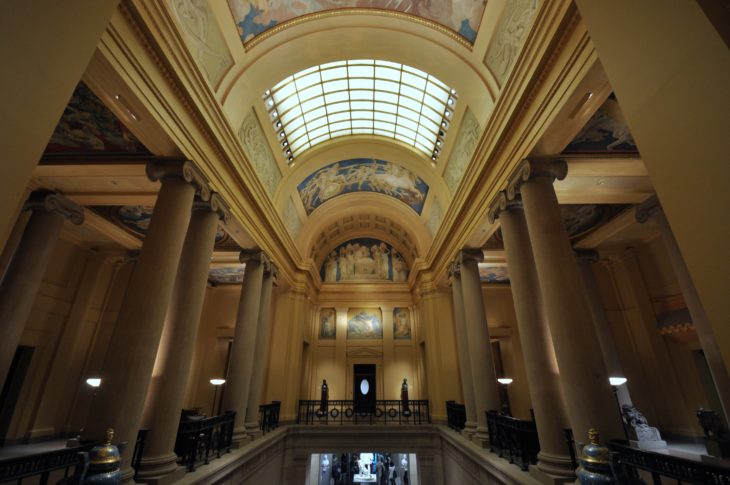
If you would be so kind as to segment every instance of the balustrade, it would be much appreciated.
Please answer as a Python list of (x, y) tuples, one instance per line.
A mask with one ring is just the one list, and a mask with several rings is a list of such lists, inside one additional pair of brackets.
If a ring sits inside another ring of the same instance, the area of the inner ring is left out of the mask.
[(464, 404), (460, 404), (453, 401), (446, 401), (447, 419), (447, 423), (449, 427), (457, 431), (460, 431), (464, 429), (466, 421), (466, 409)]
[(259, 406), (260, 420), (260, 428), (264, 434), (277, 428), (278, 428), (281, 403), (280, 401), (273, 401), (272, 403)]
[(321, 400), (300, 400), (297, 420), (298, 424), (409, 424), (419, 424), (430, 423), (429, 401), (425, 400), (377, 400), (373, 407), (365, 411), (356, 411), (354, 400), (327, 400), (324, 406)]
[(500, 414), (495, 411), (486, 411), (488, 429), (490, 444), (490, 451), (498, 453), (500, 457), (507, 458), (509, 462), (518, 464), (522, 470), (528, 470), (529, 464), (537, 464), (537, 455), (540, 449), (536, 425), (534, 421), (521, 420), (507, 415)]
[(208, 464), (212, 454), (219, 458), (223, 454), (231, 451), (233, 429), (236, 412), (228, 411), (221, 415), (199, 420), (181, 421), (179, 426), (175, 448), (175, 452), (178, 456), (179, 463), (186, 467), (188, 471), (194, 471), (199, 463)]

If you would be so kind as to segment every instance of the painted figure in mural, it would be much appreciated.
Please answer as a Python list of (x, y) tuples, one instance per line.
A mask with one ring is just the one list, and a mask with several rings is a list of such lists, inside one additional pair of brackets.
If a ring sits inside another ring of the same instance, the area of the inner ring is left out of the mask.
[(389, 255), (390, 253), (386, 244), (382, 242), (379, 245), (381, 257), (379, 270), (379, 274), (382, 279), (390, 279), (389, 275), (390, 269)]
[(406, 264), (400, 254), (393, 250), (392, 255), (393, 281), (402, 282), (407, 281), (408, 276), (408, 272)]
[(411, 339), (411, 328), (409, 310), (406, 308), (395, 308), (393, 312), (394, 334), (394, 339)]
[(336, 313), (333, 308), (323, 308), (320, 315), (321, 325), (321, 332), (320, 337), (323, 339), (334, 339), (336, 330), (335, 321), (335, 317)]
[(369, 311), (360, 311), (350, 318), (348, 322), (348, 338), (382, 338), (382, 324), (378, 316)]

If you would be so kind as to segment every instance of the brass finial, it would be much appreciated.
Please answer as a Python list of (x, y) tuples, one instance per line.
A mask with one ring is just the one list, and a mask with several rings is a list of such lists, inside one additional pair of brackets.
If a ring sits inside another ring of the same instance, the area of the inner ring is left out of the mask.
[(108, 428), (106, 431), (106, 440), (105, 445), (110, 445), (114, 436), (114, 432), (113, 428)]
[(591, 444), (595, 445), (599, 445), (599, 434), (598, 430), (594, 428), (590, 428), (588, 432), (588, 436), (591, 443)]

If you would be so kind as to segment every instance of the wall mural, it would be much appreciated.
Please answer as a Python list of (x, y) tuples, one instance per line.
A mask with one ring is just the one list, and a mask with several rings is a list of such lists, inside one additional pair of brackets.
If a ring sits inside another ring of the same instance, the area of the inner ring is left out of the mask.
[(451, 153), (443, 175), (445, 182), (452, 194), (456, 192), (457, 189), (478, 142), (481, 133), (481, 129), (477, 120), (471, 111), (467, 108), (463, 118)]
[(520, 52), (531, 27), (541, 1), (537, 0), (509, 0), (506, 4), (484, 59), (485, 63), (501, 86), (503, 85)]
[(321, 308), (320, 313), (320, 329), (319, 340), (332, 340), (336, 339), (336, 308)]
[(140, 142), (82, 81), (77, 86), (46, 148), (46, 153), (61, 153), (130, 154), (149, 154), (148, 150)]
[(208, 279), (213, 285), (236, 284), (242, 284), (245, 270), (245, 264), (233, 267), (213, 268), (209, 269), (208, 275)]
[(406, 204), (420, 215), (428, 192), (429, 187), (422, 179), (406, 169), (393, 163), (381, 160), (360, 158), (340, 161), (326, 166), (312, 173), (303, 180), (297, 187), (301, 200), (308, 215), (323, 203), (337, 196), (360, 191), (381, 193), (392, 197)]
[(333, 250), (327, 257), (321, 268), (321, 279), (326, 282), (347, 281), (367, 281), (388, 280), (398, 282), (406, 282), (408, 277), (408, 268), (402, 256), (390, 245), (380, 240), (369, 238), (358, 238), (343, 243)]
[(454, 31), (473, 44), (486, 6), (486, 0), (339, 0), (271, 0), (267, 2), (252, 0), (228, 0), (241, 39), (245, 44), (256, 36), (277, 25), (292, 19), (317, 12), (350, 8), (366, 8), (396, 11), (424, 18), (440, 24)]
[(348, 324), (347, 339), (383, 339), (382, 313), (379, 308), (349, 308), (347, 314)]
[(393, 311), (393, 335), (395, 340), (411, 340), (411, 329), (410, 310), (407, 308), (400, 308), (396, 307)]
[(615, 95), (612, 93), (579, 133), (564, 150), (563, 153), (639, 153), (630, 131)]
[(510, 283), (509, 275), (507, 266), (496, 266), (480, 263), (478, 265), (480, 280), (483, 282), (506, 284)]
[[(153, 207), (149, 206), (133, 205), (135, 206), (91, 206), (90, 209), (130, 233), (142, 239), (146, 235), (152, 216)], [(239, 246), (219, 224), (216, 232), (215, 247), (216, 250), (241, 250)]]
[(269, 196), (273, 199), (277, 186), (281, 179), (282, 175), (274, 156), (262, 130), (255, 113), (252, 109), (244, 119), (238, 132), (238, 136), (243, 146), (244, 151), (249, 161), (255, 169), (256, 173), (262, 182)]

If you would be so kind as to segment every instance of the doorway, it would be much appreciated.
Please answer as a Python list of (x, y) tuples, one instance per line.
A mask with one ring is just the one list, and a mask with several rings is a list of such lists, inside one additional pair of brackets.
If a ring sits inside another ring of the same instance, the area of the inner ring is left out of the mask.
[(375, 409), (376, 399), (376, 364), (354, 364), (353, 377), (354, 392), (353, 390), (355, 413), (373, 413)]

